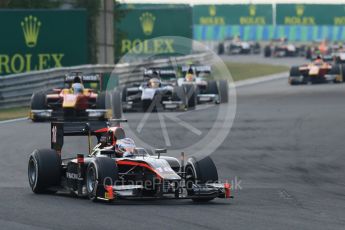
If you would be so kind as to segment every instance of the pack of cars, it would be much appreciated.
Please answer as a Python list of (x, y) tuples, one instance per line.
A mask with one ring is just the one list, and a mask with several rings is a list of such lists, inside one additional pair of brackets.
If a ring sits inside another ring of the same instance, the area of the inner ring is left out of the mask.
[[(35, 149), (29, 157), (28, 166), (28, 176), (30, 187), (34, 193), (46, 193), (67, 192), (79, 197), (87, 197), (94, 201), (104, 200), (111, 201), (122, 199), (190, 199), (196, 202), (204, 202), (219, 198), (232, 198), (230, 192), (231, 184), (218, 182), (218, 172), (210, 156), (199, 160), (193, 156), (185, 160), (183, 153), (181, 159), (160, 155), (167, 152), (161, 148), (156, 150), (156, 155), (149, 154), (145, 149), (137, 147), (132, 139), (127, 137), (124, 130), (118, 125), (125, 120), (115, 120), (116, 125), (107, 125), (103, 122), (94, 123), (72, 122), (52, 122), (50, 127), (51, 133), (51, 149)], [(65, 136), (88, 136), (89, 153), (77, 153), (71, 158), (61, 158), (61, 154)], [(91, 149), (91, 136), (96, 136), (97, 144)]]
[(125, 112), (130, 111), (141, 111), (150, 112), (155, 111), (176, 110), (180, 111), (183, 110), (194, 109), (198, 104), (207, 103), (216, 103), (216, 104), (228, 102), (228, 82), (225, 80), (214, 81), (210, 76), (211, 72), (211, 66), (205, 66), (201, 65), (197, 66), (193, 65), (194, 66), (182, 66), (181, 70), (183, 77), (177, 77), (177, 70), (164, 68), (164, 69), (155, 68), (144, 70), (143, 83), (136, 83), (126, 86), (122, 90), (122, 107)]
[(287, 39), (283, 37), (284, 38), (276, 39), (272, 39), (270, 43), (264, 47), (264, 57), (291, 57), (304, 56), (305, 51), (305, 47), (304, 45), (298, 46), (292, 43), (289, 43)]

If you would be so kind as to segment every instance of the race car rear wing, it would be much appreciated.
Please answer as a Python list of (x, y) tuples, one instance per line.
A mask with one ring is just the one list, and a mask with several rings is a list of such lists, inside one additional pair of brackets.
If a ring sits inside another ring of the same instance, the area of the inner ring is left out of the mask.
[[(88, 136), (89, 138), (88, 142), (89, 146), (89, 151), (91, 148), (91, 141), (90, 136), (96, 136), (99, 143), (101, 136), (113, 127), (118, 126), (122, 122), (128, 122), (124, 119), (112, 119), (108, 121), (110, 122), (104, 121), (82, 122), (51, 122), (51, 148), (55, 150), (60, 153), (62, 149), (64, 142), (64, 136)], [(123, 138), (126, 136), (122, 128), (117, 127), (114, 133), (115, 136)], [(110, 128), (108, 127), (113, 126)]]
[(177, 78), (177, 75), (175, 70), (174, 69), (162, 68), (152, 68), (148, 69), (145, 69), (144, 72), (144, 79), (151, 79), (153, 76), (154, 78), (155, 71), (158, 75), (158, 76), (162, 81), (163, 82), (176, 82)]
[(51, 148), (57, 150), (55, 151), (61, 152), (64, 142), (64, 136), (89, 136), (91, 135), (96, 136), (99, 134), (94, 131), (104, 128), (108, 127), (108, 123), (99, 121), (97, 122), (87, 122), (89, 123), (81, 122), (51, 122)]
[(144, 77), (152, 77), (154, 74), (155, 71), (160, 77), (167, 77), (176, 78), (176, 71), (174, 69), (160, 68), (152, 68), (148, 69), (145, 69), (144, 72)]
[(192, 68), (193, 72), (197, 74), (202, 73), (211, 73), (211, 66), (207, 65), (201, 65), (199, 66), (182, 66), (182, 73), (185, 74), (189, 71), (190, 68)]
[(65, 83), (73, 83), (74, 78), (77, 76), (79, 76), (81, 79), (83, 83), (97, 83), (101, 81), (101, 75), (100, 73), (92, 74), (83, 74), (80, 72), (71, 72), (73, 73), (66, 74), (65, 77)]

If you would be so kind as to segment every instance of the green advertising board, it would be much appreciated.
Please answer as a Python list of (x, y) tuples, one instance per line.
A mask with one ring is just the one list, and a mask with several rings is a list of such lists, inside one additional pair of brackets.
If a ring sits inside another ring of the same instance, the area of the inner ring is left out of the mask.
[(1, 38), (0, 49), (0, 75), (4, 75), (45, 69), (64, 66), (69, 66), (83, 64), (87, 63), (87, 34), (86, 19), (87, 15), (85, 10), (0, 10), (0, 17)]
[(197, 5), (193, 7), (193, 21), (195, 25), (261, 25), (272, 24), (272, 4), (237, 4), (231, 5), (227, 5)]
[(330, 5), (322, 4), (277, 4), (276, 9), (277, 18), (276, 16), (277, 24), (284, 25), (345, 25), (345, 5), (336, 5), (328, 4)]
[[(118, 26), (121, 31), (125, 33), (125, 37), (116, 45), (121, 46), (116, 50), (119, 50), (121, 56), (125, 54), (130, 55), (173, 55), (179, 52), (177, 50), (179, 46), (175, 38), (158, 38), (162, 36), (178, 36), (192, 39), (192, 20), (191, 7), (187, 6), (163, 7), (157, 7), (157, 5), (151, 8), (147, 6), (136, 7), (129, 9), (128, 6), (123, 6), (127, 13)], [(190, 53), (191, 49), (191, 42), (187, 45), (190, 49), (184, 52)]]

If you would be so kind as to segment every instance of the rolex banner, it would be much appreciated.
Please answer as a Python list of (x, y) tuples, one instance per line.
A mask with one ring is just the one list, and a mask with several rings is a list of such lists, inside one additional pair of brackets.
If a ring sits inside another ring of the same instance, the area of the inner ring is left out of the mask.
[(326, 25), (345, 26), (345, 5), (319, 4), (277, 4), (276, 8), (277, 18), (277, 24), (280, 25)]
[(4, 75), (58, 67), (85, 64), (87, 61), (87, 44), (86, 11), (82, 10), (0, 10), (0, 27), (2, 32), (0, 42), (0, 75)]
[(195, 5), (193, 8), (193, 21), (195, 25), (263, 25), (272, 24), (272, 4), (235, 4), (233, 5)]
[[(192, 39), (192, 21), (191, 6), (177, 5), (173, 7), (166, 7), (158, 5), (154, 5), (154, 7), (144, 6), (146, 7), (130, 7), (123, 5), (127, 12), (125, 16), (118, 25), (120, 30), (125, 34), (121, 41), (117, 43), (118, 47), (117, 49), (121, 56), (125, 54), (130, 55), (174, 55), (182, 51), (178, 51), (179, 45), (176, 39), (172, 37), (170, 38), (158, 38), (162, 36), (180, 36)], [(190, 48), (182, 52), (189, 53), (191, 49), (191, 43), (189, 44), (183, 44)]]

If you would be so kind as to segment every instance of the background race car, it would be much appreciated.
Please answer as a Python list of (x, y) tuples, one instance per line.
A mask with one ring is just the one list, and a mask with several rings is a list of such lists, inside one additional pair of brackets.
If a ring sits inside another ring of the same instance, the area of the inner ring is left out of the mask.
[(313, 83), (321, 83), (330, 82), (339, 83), (344, 82), (345, 72), (345, 65), (341, 64), (331, 64), (321, 59), (320, 60), (316, 60), (308, 64), (303, 65), (299, 66), (295, 66), (291, 67), (290, 71), (289, 80), (289, 84), (293, 85)]
[(261, 51), (261, 47), (259, 43), (258, 42), (248, 41), (241, 41), (239, 37), (230, 37), (219, 43), (218, 48), (218, 54), (226, 54), (230, 55), (235, 54), (259, 54)]
[[(219, 184), (217, 170), (211, 158), (207, 157), (200, 160), (191, 157), (183, 161), (173, 157), (161, 156), (166, 150), (156, 150), (157, 156), (150, 155), (144, 148), (133, 148), (131, 156), (119, 156), (116, 150), (120, 146), (116, 144), (126, 137), (123, 129), (117, 125), (108, 128), (105, 124), (85, 123), (70, 123), (52, 122), (51, 127), (51, 149), (37, 149), (30, 155), (28, 165), (28, 175), (30, 187), (34, 193), (52, 193), (60, 191), (68, 192), (80, 197), (87, 197), (94, 201), (100, 200), (111, 201), (118, 199), (142, 198), (169, 199), (191, 199), (196, 202), (203, 202), (218, 198), (231, 198), (229, 183)], [(61, 152), (65, 136), (89, 136), (89, 153), (79, 154), (74, 158), (61, 159)], [(97, 136), (98, 144), (91, 150), (91, 135)]]
[(124, 111), (145, 111), (150, 112), (154, 111), (171, 110), (181, 110), (190, 109), (195, 107), (195, 103), (188, 100), (186, 92), (183, 87), (177, 85), (177, 77), (175, 69), (169, 69), (165, 68), (161, 69), (156, 68), (154, 69), (145, 69), (143, 76), (143, 83), (135, 83), (125, 87), (122, 90), (122, 106)]
[[(112, 101), (115, 106), (121, 106), (121, 104), (116, 102), (116, 100), (121, 100), (118, 95), (118, 93), (114, 91), (110, 95), (106, 92), (101, 92), (101, 81), (100, 74), (87, 75), (83, 75), (80, 73), (72, 73), (65, 76), (65, 81), (64, 79), (65, 87), (63, 88), (57, 88), (45, 91), (37, 92), (32, 95), (29, 116), (33, 121), (37, 121), (55, 119), (90, 119), (103, 120), (108, 119), (113, 112), (114, 117), (121, 117), (120, 109), (110, 105), (106, 109), (106, 99), (109, 103)], [(79, 78), (78, 88), (72, 87), (73, 83), (76, 78)], [(95, 86), (93, 88), (84, 88), (87, 84)]]
[(283, 38), (279, 39), (275, 39), (271, 40), (270, 44), (266, 45), (264, 49), (264, 56), (267, 57), (289, 57), (304, 56), (305, 50), (305, 46), (301, 45), (302, 46), (297, 46), (294, 44), (288, 42), (286, 38)]
[(229, 88), (227, 80), (213, 80), (211, 76), (211, 66), (205, 65), (204, 66), (200, 65), (201, 66), (182, 66), (182, 74), (186, 77), (178, 79), (178, 85), (183, 86), (188, 95), (189, 100), (192, 103), (202, 104), (203, 103), (217, 103), (215, 104), (224, 103), (228, 103), (228, 98)]

